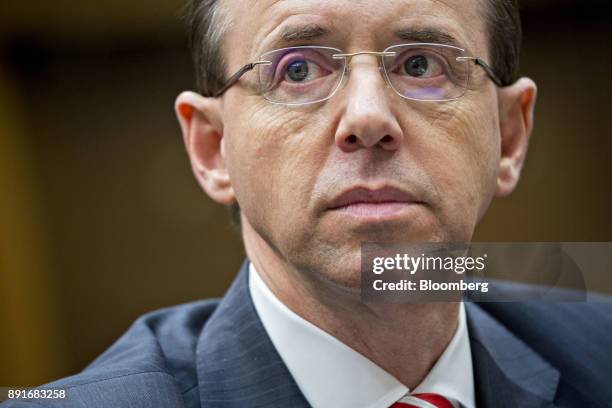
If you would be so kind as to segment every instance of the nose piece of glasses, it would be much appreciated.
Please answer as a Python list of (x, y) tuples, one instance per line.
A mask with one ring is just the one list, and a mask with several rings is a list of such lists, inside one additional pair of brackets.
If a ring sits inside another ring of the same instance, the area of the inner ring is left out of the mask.
[(344, 68), (344, 72), (345, 76), (350, 74), (351, 68), (351, 61), (353, 57), (361, 55), (369, 55), (379, 57), (379, 64), (378, 68), (386, 83), (388, 88), (390, 86), (384, 74), (384, 68), (382, 63), (382, 57), (395, 57), (397, 54), (397, 52), (389, 51), (384, 51), (380, 52), (376, 51), (359, 51), (361, 52), (349, 53), (343, 53), (333, 54), (332, 57), (334, 59), (345, 59), (346, 63)]
[[(385, 68), (383, 66), (379, 64), (378, 69), (379, 72), (384, 82), (385, 87), (387, 88), (391, 88), (391, 84), (390, 84), (386, 74), (385, 72)], [(351, 67), (350, 64), (346, 64), (344, 70), (343, 80), (344, 84), (348, 79), (350, 75), (351, 71)]]
[[(377, 66), (379, 72), (381, 76), (384, 81), (386, 88), (391, 88), (391, 84), (390, 84), (386, 73), (385, 72), (385, 68), (379, 60), (378, 68)], [(351, 71), (350, 57), (349, 57), (346, 64), (344, 65), (343, 82), (347, 81), (350, 75)], [(346, 58), (343, 56), (338, 56), (338, 59)], [(385, 53), (390, 55), (396, 53)], [(365, 54), (363, 53), (356, 53), (359, 54)], [(378, 54), (384, 54), (382, 53), (375, 53)], [(335, 58), (337, 56), (332, 56)]]

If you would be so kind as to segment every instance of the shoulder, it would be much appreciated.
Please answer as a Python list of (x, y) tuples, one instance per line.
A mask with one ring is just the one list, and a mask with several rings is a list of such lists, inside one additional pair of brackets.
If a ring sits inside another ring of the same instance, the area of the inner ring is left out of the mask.
[(479, 302), (478, 305), (499, 321), (513, 333), (531, 345), (543, 344), (554, 349), (564, 349), (576, 354), (594, 349), (602, 345), (606, 346), (604, 355), (612, 356), (612, 352), (609, 347), (612, 342), (612, 298), (600, 295), (587, 294), (585, 298), (572, 300), (540, 300), (497, 302)]
[(195, 363), (195, 350), (198, 339), (206, 323), (218, 304), (218, 300), (212, 299), (165, 308), (145, 314), (136, 320), (126, 332), (107, 350), (79, 374), (52, 382), (38, 388), (66, 390), (67, 399), (23, 401), (12, 401), (1, 407), (49, 406), (56, 407), (189, 407), (191, 400), (198, 401), (191, 393), (197, 392), (197, 381)]
[[(592, 389), (594, 393), (600, 387), (608, 387), (605, 383), (612, 373), (612, 297), (588, 293), (578, 293), (562, 289), (549, 298), (554, 300), (540, 300), (501, 302), (478, 302), (478, 306), (501, 324), (560, 371), (562, 380), (580, 389)], [(516, 293), (534, 291), (533, 286), (511, 284), (503, 289)], [(572, 300), (558, 301), (563, 298)]]
[[(554, 347), (569, 349), (576, 354), (576, 348), (589, 349), (600, 343), (612, 344), (612, 297), (589, 292), (566, 289), (548, 288), (544, 289), (540, 286), (524, 284), (497, 282), (495, 287), (499, 288), (488, 299), (482, 298), (476, 301), (480, 307), (486, 311), (512, 332), (531, 344), (543, 343)], [(612, 353), (608, 350), (605, 354), (612, 357)], [(566, 343), (572, 343), (573, 347), (567, 347)], [(502, 299), (511, 301), (496, 301)]]

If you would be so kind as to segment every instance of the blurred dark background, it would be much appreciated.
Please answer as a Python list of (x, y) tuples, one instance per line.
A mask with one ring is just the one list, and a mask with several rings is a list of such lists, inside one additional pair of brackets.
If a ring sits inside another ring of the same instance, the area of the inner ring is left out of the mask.
[[(184, 25), (181, 20), (183, 0), (155, 0), (144, 3), (113, 0), (22, 2), (11, 0), (0, 5), (0, 280), (0, 385), (26, 386), (39, 384), (80, 370), (114, 341), (140, 314), (156, 308), (197, 299), (222, 295), (239, 267), (244, 255), (238, 233), (231, 227), (226, 209), (213, 204), (200, 190), (190, 171), (173, 111), (173, 99), (182, 90), (192, 88), (193, 78)], [(524, 32), (522, 73), (535, 79), (539, 86), (536, 126), (522, 182), (514, 195), (494, 203), (477, 231), (476, 241), (612, 241), (611, 192), (612, 149), (609, 100), (612, 96), (611, 2), (526, 0), (522, 3)], [(591, 286), (612, 294), (609, 278), (589, 277)]]

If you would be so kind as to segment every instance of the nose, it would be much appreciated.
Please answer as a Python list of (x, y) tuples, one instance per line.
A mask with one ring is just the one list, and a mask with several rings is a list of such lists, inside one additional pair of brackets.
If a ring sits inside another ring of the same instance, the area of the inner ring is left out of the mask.
[(390, 104), (393, 103), (393, 97), (375, 64), (370, 63), (357, 66), (354, 62), (344, 92), (344, 105), (339, 123), (336, 130), (335, 142), (340, 149), (345, 152), (350, 152), (365, 148), (379, 147), (391, 151), (398, 149), (403, 139), (403, 133), (396, 116)]

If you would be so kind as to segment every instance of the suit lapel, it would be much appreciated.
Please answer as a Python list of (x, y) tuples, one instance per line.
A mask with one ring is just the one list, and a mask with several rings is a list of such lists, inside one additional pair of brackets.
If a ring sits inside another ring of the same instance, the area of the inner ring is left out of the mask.
[(540, 356), (483, 310), (475, 303), (466, 302), (466, 308), (471, 349), (474, 369), (477, 403), (477, 407), (554, 407), (553, 401), (559, 381), (560, 376), (559, 372)]
[(248, 261), (245, 261), (237, 277), (228, 291), (207, 323), (197, 344), (196, 359), (201, 404), (202, 408), (211, 407), (221, 408), (267, 406), (308, 407), (307, 402), (278, 354), (266, 332), (255, 310), (248, 286)]

